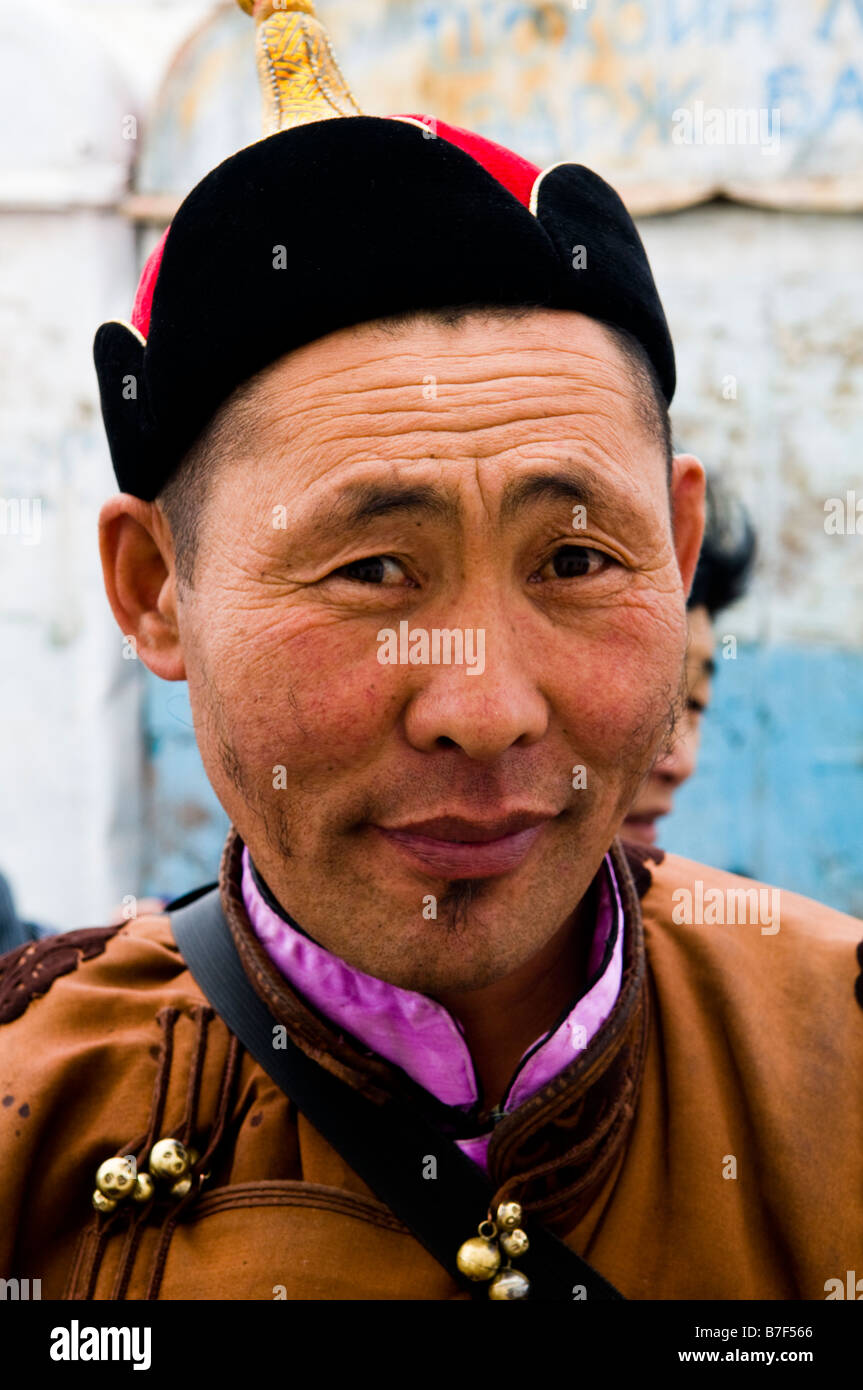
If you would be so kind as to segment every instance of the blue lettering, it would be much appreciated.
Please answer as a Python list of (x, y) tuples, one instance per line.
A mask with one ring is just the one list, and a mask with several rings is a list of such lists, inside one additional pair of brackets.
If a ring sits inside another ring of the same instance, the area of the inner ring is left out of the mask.
[(619, 118), (618, 104), (615, 93), (607, 85), (600, 83), (590, 83), (572, 87), (571, 92), (571, 117), (572, 129), (579, 132), (597, 129), (607, 132), (610, 124), (616, 123)]
[[(829, 0), (820, 24), (815, 31), (815, 37), (825, 41), (832, 38), (832, 27), (837, 14), (845, 0)], [(858, 19), (863, 27), (863, 0), (852, 0)]]
[(678, 12), (678, 0), (668, 0), (668, 41), (672, 47), (676, 46), (696, 30), (701, 30), (704, 37), (709, 36), (711, 25), (711, 0), (692, 0), (689, 14), (681, 18)]
[(863, 83), (859, 74), (853, 67), (847, 67), (840, 74), (836, 82), (831, 105), (819, 127), (819, 134), (827, 129), (841, 112), (855, 109), (863, 117)]
[(758, 0), (744, 9), (737, 8), (730, 2), (725, 16), (724, 35), (726, 39), (735, 37), (738, 24), (750, 21), (754, 21), (760, 23), (765, 33), (769, 34), (773, 30), (775, 17), (773, 0)]
[(673, 111), (685, 103), (699, 85), (700, 78), (694, 77), (676, 92), (671, 92), (662, 76), (657, 76), (655, 93), (651, 94), (642, 87), (630, 82), (626, 85), (629, 93), (641, 108), (634, 123), (624, 135), (623, 148), (627, 150), (632, 148), (646, 126), (654, 123), (660, 140), (671, 141)]
[(619, 12), (622, 8), (628, 11), (638, 10), (639, 20), (638, 30), (628, 42), (626, 33), (622, 30), (613, 34), (612, 43), (614, 50), (621, 53), (640, 53), (649, 47), (653, 40), (653, 35), (655, 11), (652, 6), (634, 5), (632, 0), (615, 0), (615, 11)]
[[(774, 108), (780, 109), (780, 136), (793, 136), (806, 129), (810, 105), (810, 98), (803, 79), (802, 68), (789, 65), (771, 70), (766, 77), (766, 96), (765, 105), (772, 114)], [(797, 120), (792, 106), (796, 103), (799, 111)], [(792, 108), (789, 112), (789, 102)]]

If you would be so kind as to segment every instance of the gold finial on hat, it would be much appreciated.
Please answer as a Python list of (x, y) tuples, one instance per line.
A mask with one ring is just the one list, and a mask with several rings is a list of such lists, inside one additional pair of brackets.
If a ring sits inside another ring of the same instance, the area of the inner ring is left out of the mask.
[(313, 0), (236, 0), (241, 8), (256, 20), (256, 57), (263, 98), (264, 135), (268, 135), (297, 126), (325, 119), (362, 114), (340, 71), (327, 34), (316, 16)]

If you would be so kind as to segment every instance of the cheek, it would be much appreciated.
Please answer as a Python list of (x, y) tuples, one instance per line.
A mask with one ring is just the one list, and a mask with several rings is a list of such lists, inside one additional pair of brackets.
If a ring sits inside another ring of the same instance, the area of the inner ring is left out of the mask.
[(557, 695), (557, 707), (568, 729), (587, 754), (592, 751), (595, 763), (612, 765), (642, 756), (643, 749), (652, 747), (664, 730), (679, 689), (685, 644), (685, 623), (657, 622), (649, 612), (636, 611), (623, 614), (582, 632), (565, 648), (559, 648), (552, 677)]
[[(201, 645), (200, 660), (188, 662), (193, 709), (217, 706), (218, 724), (250, 780), (268, 781), (275, 765), (284, 765), (293, 784), (371, 768), (389, 751), (408, 696), (404, 668), (378, 663), (377, 624), (367, 626), (295, 611), (274, 622), (272, 610), (232, 615), (222, 606), (200, 622), (196, 630), (217, 636)], [(607, 610), (562, 633), (528, 625), (520, 634), (520, 672), (547, 700), (554, 726), (563, 727), (566, 746), (579, 752), (596, 768), (627, 769), (657, 743), (679, 683), (686, 637), (684, 612), (678, 623), (642, 604), (613, 612)], [(417, 673), (408, 667), (411, 686)]]
[(320, 768), (330, 775), (341, 767), (356, 769), (371, 760), (393, 715), (391, 702), (397, 697), (376, 658), (377, 643), (343, 624), (318, 620), (299, 629), (288, 621), (254, 626), (254, 620), (246, 618), (241, 637), (233, 644), (222, 639), (221, 650), (207, 653), (207, 666), (215, 671), (208, 684), (219, 699), (222, 724), (241, 763), (250, 774), (269, 778), (276, 763), (286, 766), (290, 781), (308, 777)]

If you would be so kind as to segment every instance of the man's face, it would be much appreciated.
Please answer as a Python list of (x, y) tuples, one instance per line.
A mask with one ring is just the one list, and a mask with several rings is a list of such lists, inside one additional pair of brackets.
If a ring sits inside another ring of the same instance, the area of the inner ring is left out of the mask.
[(707, 607), (699, 606), (689, 611), (689, 637), (685, 664), (687, 696), (685, 711), (679, 719), (670, 749), (660, 754), (636, 796), (621, 829), (621, 837), (649, 847), (657, 842), (657, 821), (672, 811), (674, 793), (695, 772), (702, 718), (711, 701), (715, 640)]
[[(312, 938), (367, 973), (428, 994), (485, 986), (524, 964), (566, 922), (588, 887), (666, 733), (679, 694), (686, 632), (685, 597), (701, 539), (703, 472), (689, 455), (675, 460), (673, 536), (664, 458), (638, 414), (632, 370), (604, 328), (578, 314), (540, 311), (512, 324), (473, 318), (454, 328), (419, 322), (393, 340), (371, 325), (337, 332), (281, 359), (259, 379), (257, 420), (217, 478), (206, 506), (193, 592), (176, 595), (171, 568), (159, 605), (175, 612), (181, 661), (147, 661), (158, 673), (187, 679), (199, 748), (210, 782), (273, 892)], [(414, 634), (456, 629), (484, 642), (483, 664), (381, 663), (382, 633), (403, 623), (415, 652)]]

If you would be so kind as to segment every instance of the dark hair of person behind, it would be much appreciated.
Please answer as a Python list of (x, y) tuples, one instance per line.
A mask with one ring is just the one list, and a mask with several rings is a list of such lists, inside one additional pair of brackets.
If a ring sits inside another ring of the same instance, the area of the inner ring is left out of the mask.
[(691, 591), (687, 603), (689, 609), (705, 606), (711, 619), (742, 596), (749, 583), (757, 550), (757, 541), (754, 526), (742, 502), (731, 495), (714, 476), (707, 479), (705, 534)]

